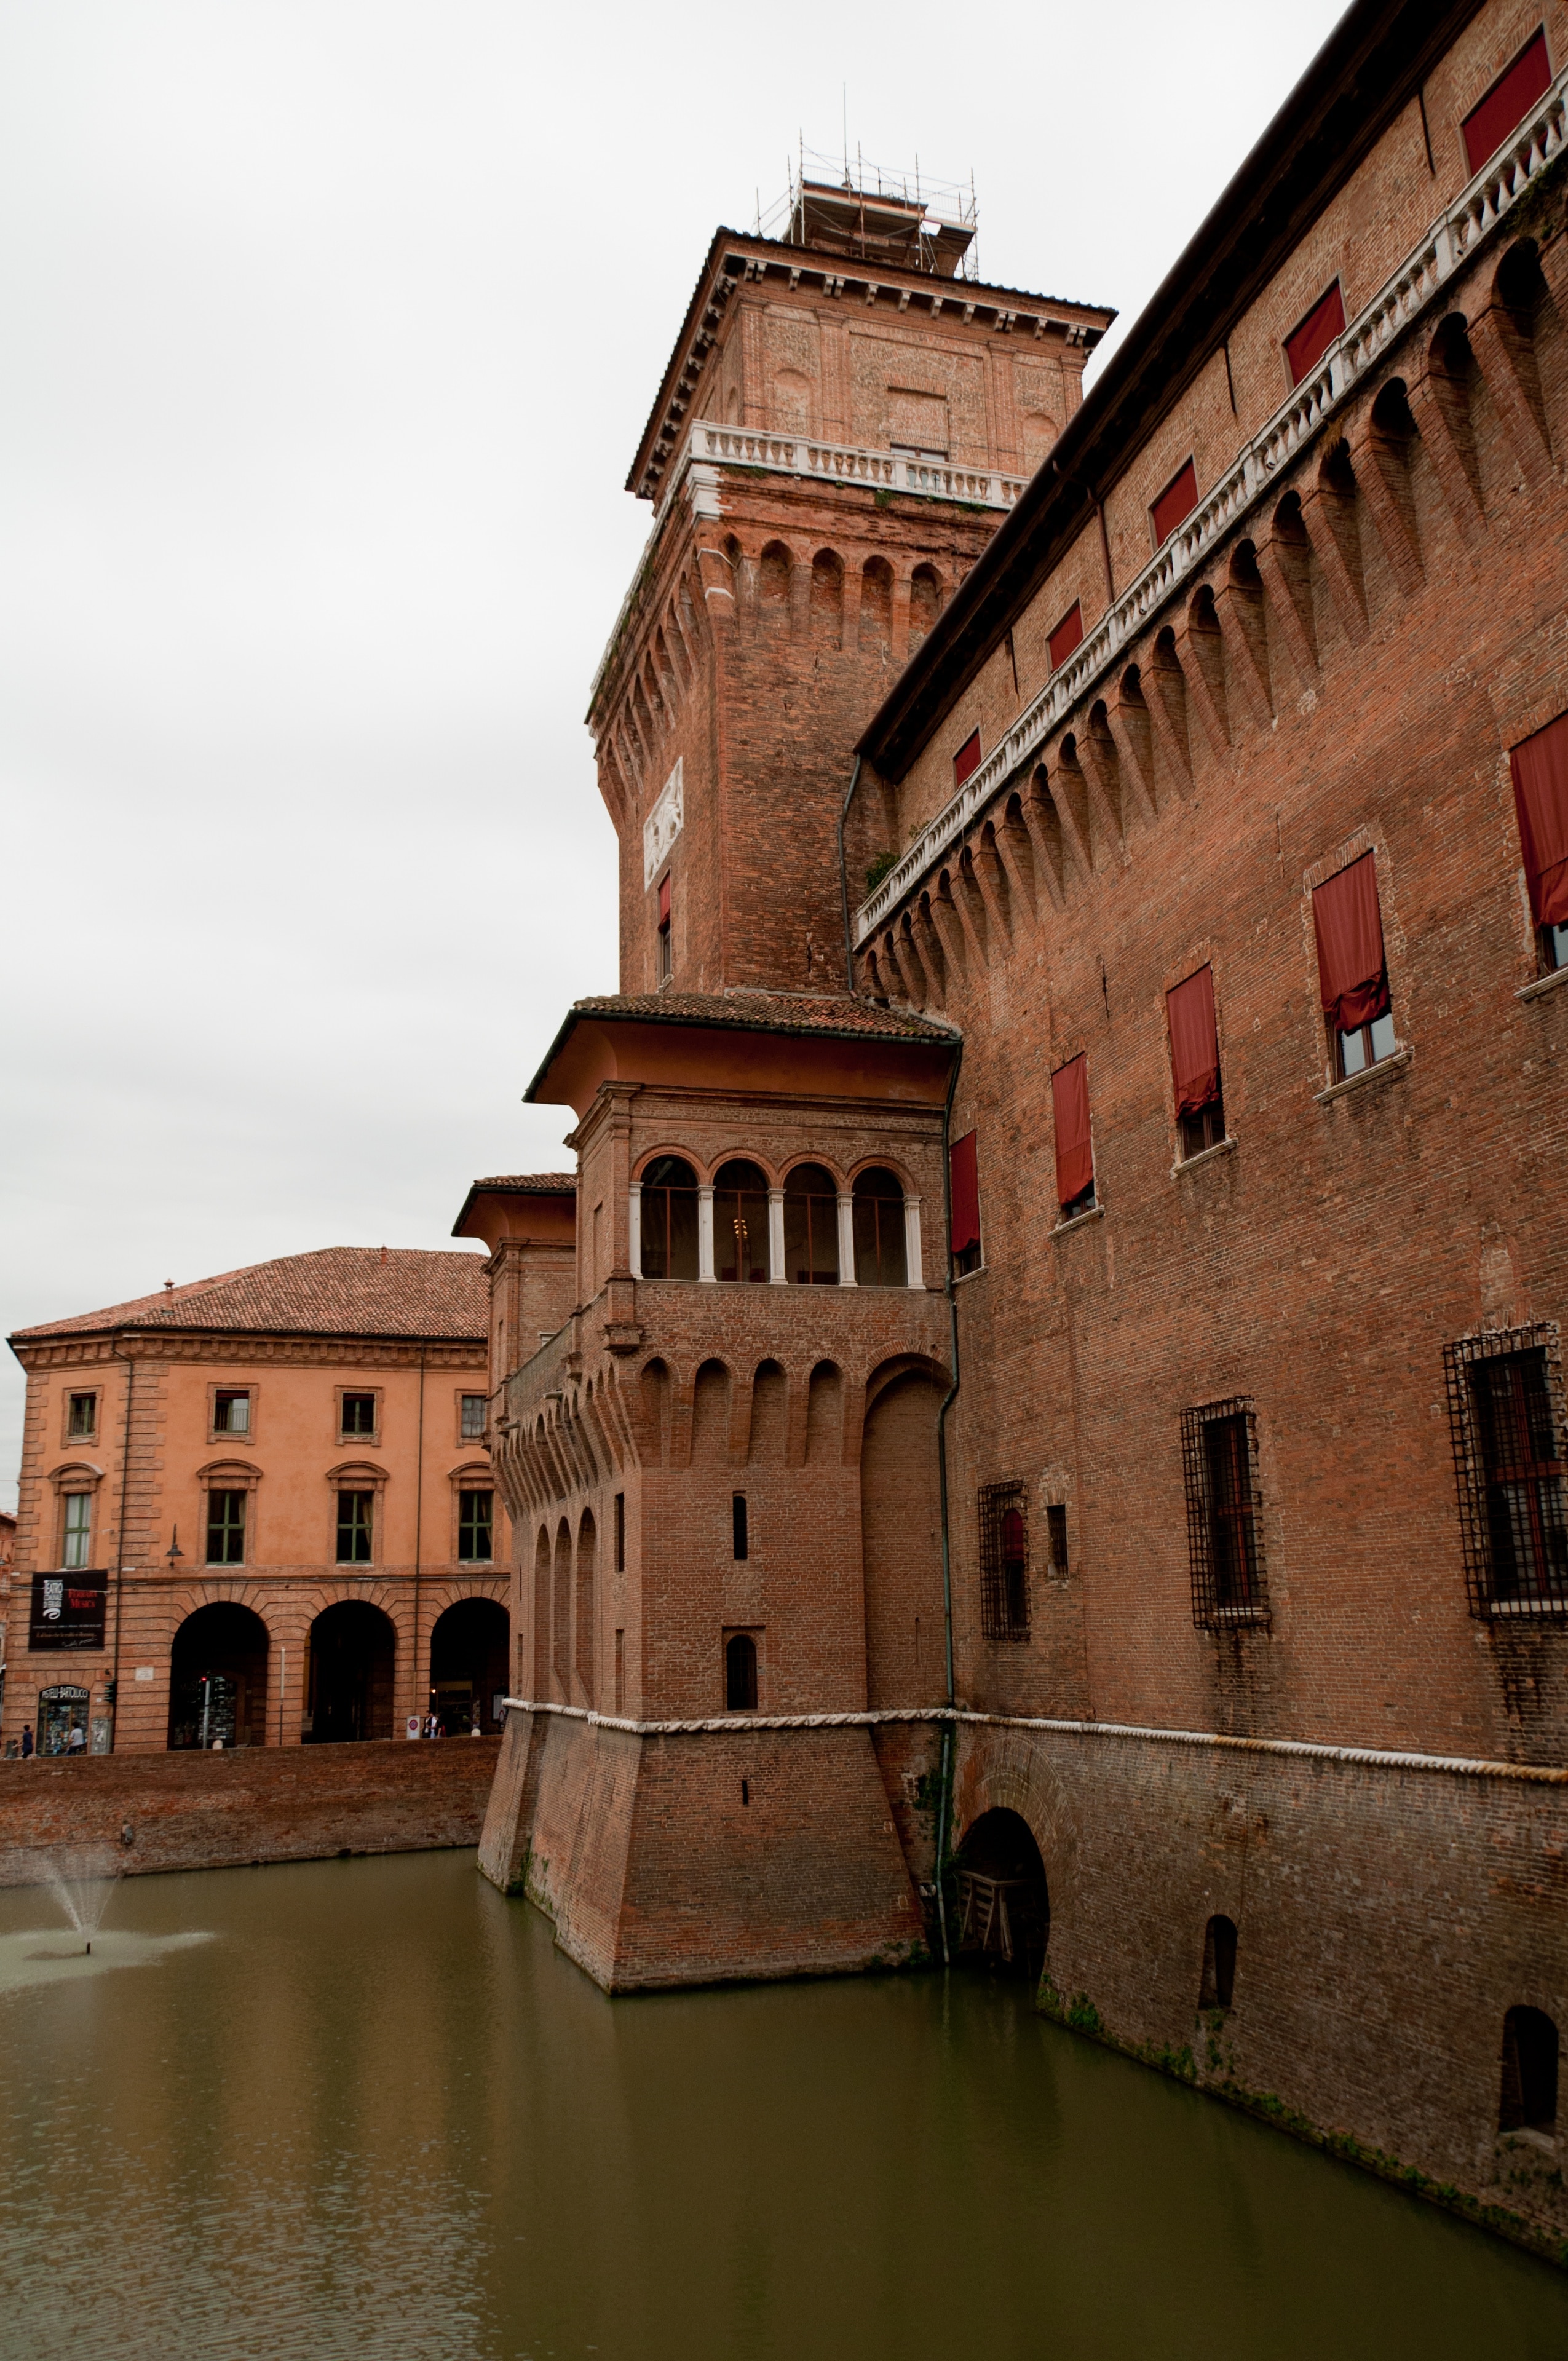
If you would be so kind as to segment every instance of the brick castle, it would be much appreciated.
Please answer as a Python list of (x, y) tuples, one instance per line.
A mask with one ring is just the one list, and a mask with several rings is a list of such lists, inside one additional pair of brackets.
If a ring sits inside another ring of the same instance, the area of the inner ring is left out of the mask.
[[(529, 1093), (576, 1115), (575, 1309), (540, 1349), (499, 1367), (491, 1451), (515, 1532), (516, 1685), (481, 1859), (553, 1915), (562, 1944), (609, 1989), (796, 1973), (976, 1949), (1025, 1965), (1068, 2020), (1548, 2244), (1568, 2234), (1558, 2150), (1559, 2029), (1568, 2022), (1568, 1560), (1559, 1323), (1568, 1294), (1563, 1049), (1568, 1020), (1568, 8), (1354, 6), (1090, 391), (1080, 372), (1111, 313), (963, 277), (963, 231), (896, 197), (801, 185), (786, 236), (715, 237), (630, 472), (656, 525), (592, 691), (589, 721), (620, 847), (620, 992), (572, 1008)], [(514, 1199), (495, 1191), (470, 1214), (508, 1285), (524, 1286)]]

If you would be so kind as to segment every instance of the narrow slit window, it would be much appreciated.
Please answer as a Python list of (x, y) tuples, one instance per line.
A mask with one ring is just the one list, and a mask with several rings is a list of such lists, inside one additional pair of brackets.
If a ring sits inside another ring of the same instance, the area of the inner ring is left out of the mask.
[(1080, 1055), (1052, 1074), (1052, 1084), (1057, 1191), (1061, 1221), (1068, 1221), (1093, 1209), (1096, 1203), (1086, 1055)]
[(1226, 1137), (1222, 1091), (1212, 967), (1206, 966), (1168, 994), (1167, 1002), (1176, 1110), (1182, 1159), (1187, 1159), (1222, 1143)]
[(1065, 1577), (1069, 1572), (1068, 1540), (1067, 1509), (1065, 1504), (1051, 1504), (1047, 1509), (1048, 1557), (1051, 1573), (1059, 1577)]
[(671, 975), (673, 968), (673, 886), (671, 874), (666, 873), (658, 887), (657, 952), (657, 977), (662, 982)]
[(1398, 1046), (1391, 1008), (1374, 853), (1368, 852), (1313, 890), (1312, 906), (1319, 963), (1321, 1001), (1332, 1046), (1336, 1078), (1348, 1079), (1392, 1055)]
[(1206, 1926), (1201, 1984), (1200, 2010), (1228, 2012), (1233, 2004), (1239, 1934), (1234, 1921), (1223, 1914), (1211, 1916)]
[(1472, 175), (1477, 174), (1550, 86), (1552, 77), (1543, 27), (1539, 28), (1464, 120), (1462, 129), (1466, 158)]
[(758, 1666), (755, 1641), (747, 1633), (735, 1633), (727, 1641), (725, 1650), (726, 1710), (732, 1712), (755, 1711), (758, 1700)]
[(747, 1497), (738, 1492), (732, 1496), (732, 1557), (737, 1562), (747, 1561), (749, 1554), (749, 1522)]
[(626, 1545), (625, 1493), (620, 1492), (614, 1496), (613, 1534), (614, 1538), (614, 1571), (624, 1572), (626, 1563)]
[(1568, 966), (1568, 716), (1561, 716), (1510, 751), (1510, 764), (1525, 871), (1541, 971), (1550, 973)]

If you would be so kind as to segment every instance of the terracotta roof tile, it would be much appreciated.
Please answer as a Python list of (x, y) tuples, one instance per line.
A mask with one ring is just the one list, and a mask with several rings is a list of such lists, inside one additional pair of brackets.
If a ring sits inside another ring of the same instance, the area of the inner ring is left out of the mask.
[(682, 1025), (700, 1025), (779, 1033), (850, 1036), (951, 1044), (959, 1038), (957, 1029), (942, 1022), (846, 995), (798, 995), (759, 991), (708, 994), (664, 992), (652, 994), (590, 997), (573, 1004), (573, 1016), (642, 1019)]
[(556, 1194), (576, 1192), (576, 1174), (565, 1172), (482, 1177), (471, 1182), (470, 1193), (482, 1190), (494, 1190), (522, 1193)]
[(248, 1332), (483, 1341), (488, 1334), (488, 1301), (483, 1256), (460, 1251), (338, 1247), (271, 1260), (90, 1312), (14, 1332), (12, 1344), (115, 1329)]

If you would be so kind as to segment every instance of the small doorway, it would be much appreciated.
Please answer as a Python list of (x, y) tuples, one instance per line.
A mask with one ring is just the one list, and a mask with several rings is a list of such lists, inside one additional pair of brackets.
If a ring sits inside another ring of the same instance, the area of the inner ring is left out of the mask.
[(265, 1745), (269, 1634), (259, 1615), (239, 1604), (216, 1602), (196, 1610), (178, 1628), (171, 1649), (169, 1748), (173, 1751)]
[(504, 1719), (499, 1708), (508, 1687), (510, 1633), (510, 1614), (494, 1599), (473, 1598), (455, 1602), (438, 1618), (430, 1635), (429, 1709), (444, 1735), (496, 1733)]
[(996, 1972), (1038, 1980), (1044, 1967), (1049, 1927), (1049, 1904), (1045, 1865), (1033, 1832), (1021, 1816), (1006, 1808), (983, 1813), (968, 1829), (954, 1861), (956, 1948), (961, 1960)]
[(38, 1692), (35, 1743), (38, 1756), (53, 1756), (83, 1752), (87, 1747), (89, 1689), (76, 1685), (54, 1685)]
[(302, 1730), (303, 1743), (348, 1742), (392, 1737), (395, 1629), (386, 1614), (367, 1600), (340, 1600), (316, 1617), (311, 1628), (306, 1711)]

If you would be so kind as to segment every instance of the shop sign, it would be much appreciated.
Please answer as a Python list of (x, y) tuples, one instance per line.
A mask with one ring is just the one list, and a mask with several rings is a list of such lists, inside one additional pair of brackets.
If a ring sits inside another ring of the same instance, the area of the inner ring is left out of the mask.
[(99, 1650), (104, 1646), (107, 1575), (103, 1569), (35, 1574), (32, 1577), (28, 1648), (30, 1653)]

